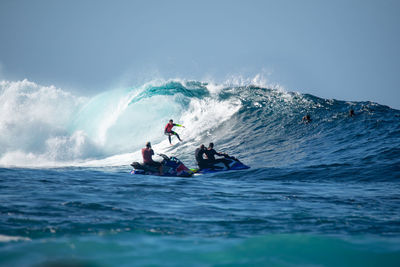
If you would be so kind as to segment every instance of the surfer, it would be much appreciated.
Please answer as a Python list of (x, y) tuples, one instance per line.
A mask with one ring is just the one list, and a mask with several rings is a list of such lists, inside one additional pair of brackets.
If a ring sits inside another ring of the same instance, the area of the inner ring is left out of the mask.
[(162, 164), (153, 160), (152, 157), (154, 154), (154, 152), (152, 148), (151, 147), (151, 143), (149, 142), (147, 142), (145, 148), (142, 148), (141, 152), (142, 152), (143, 161), (144, 165), (151, 166), (158, 168), (160, 176), (161, 175), (163, 175)]
[(310, 115), (308, 114), (306, 115), (302, 118), (302, 121), (305, 123), (310, 123), (312, 121)]
[(219, 156), (228, 157), (228, 154), (224, 153), (216, 152), (216, 150), (214, 148), (214, 143), (211, 142), (209, 145), (208, 149), (205, 152), (206, 155), (209, 162), (207, 163), (212, 164), (220, 162), (223, 162), (227, 169), (230, 169), (230, 167), (227, 161), (223, 158), (219, 159), (215, 159), (215, 155)]
[(169, 142), (172, 146), (171, 140), (171, 136), (174, 135), (176, 135), (180, 142), (181, 141), (182, 141), (177, 133), (173, 131), (172, 130), (173, 127), (176, 126), (185, 128), (185, 126), (178, 124), (173, 123), (173, 121), (171, 118), (165, 127), (164, 132), (164, 134), (168, 136)]
[(209, 160), (204, 158), (204, 154), (205, 155), (207, 150), (204, 145), (203, 143), (200, 147), (195, 150), (195, 157), (198, 165), (200, 169), (203, 169), (208, 167)]
[(355, 113), (353, 109), (350, 109), (349, 113), (349, 117), (351, 117), (355, 116)]

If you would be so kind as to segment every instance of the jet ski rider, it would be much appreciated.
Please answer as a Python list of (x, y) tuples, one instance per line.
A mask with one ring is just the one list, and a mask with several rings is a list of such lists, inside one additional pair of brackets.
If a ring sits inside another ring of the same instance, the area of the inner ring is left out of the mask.
[(205, 147), (203, 143), (200, 147), (195, 150), (195, 157), (198, 165), (200, 169), (204, 169), (209, 167), (209, 160), (204, 158), (204, 156), (206, 152), (207, 149)]
[(209, 145), (208, 149), (205, 151), (208, 161), (209, 164), (212, 165), (215, 163), (222, 162), (228, 168), (226, 169), (230, 169), (230, 167), (227, 161), (223, 158), (219, 159), (215, 159), (215, 155), (226, 157), (229, 157), (228, 154), (224, 153), (216, 152), (214, 148), (214, 143), (210, 142)]
[[(228, 163), (225, 159), (215, 159), (215, 155), (221, 156), (228, 157), (228, 155), (224, 153), (221, 153), (217, 152), (213, 149), (214, 145), (215, 144), (211, 143), (210, 142), (208, 150), (203, 144), (198, 148), (195, 151), (195, 157), (197, 162), (200, 169), (213, 168), (214, 163), (223, 162), (227, 169), (231, 169)], [(205, 156), (207, 158), (204, 158), (204, 154)]]
[(151, 166), (157, 168), (159, 171), (159, 173), (162, 177), (163, 173), (162, 164), (153, 160), (152, 157), (154, 154), (154, 152), (152, 148), (151, 147), (151, 143), (149, 142), (147, 142), (145, 148), (142, 148), (141, 152), (142, 152), (143, 161), (144, 165)]

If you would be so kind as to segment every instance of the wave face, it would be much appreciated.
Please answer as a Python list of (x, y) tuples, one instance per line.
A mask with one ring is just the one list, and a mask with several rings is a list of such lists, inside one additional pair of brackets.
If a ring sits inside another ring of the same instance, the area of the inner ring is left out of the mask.
[[(174, 80), (148, 83), (140, 87), (109, 90), (91, 98), (79, 97), (52, 86), (45, 87), (26, 80), (18, 82), (1, 81), (0, 110), (0, 166), (71, 166), (88, 164), (95, 166), (124, 165), (135, 159), (140, 159), (138, 151), (146, 141), (151, 141), (157, 153), (175, 154), (189, 165), (194, 165), (193, 150), (202, 143), (214, 142), (217, 149), (237, 156), (253, 167), (259, 168), (331, 165), (346, 165), (369, 166), (373, 164), (391, 165), (391, 169), (398, 166), (400, 155), (399, 143), (400, 137), (400, 111), (371, 102), (349, 102), (325, 99), (258, 85), (216, 85), (204, 82)], [(170, 118), (187, 127), (175, 129), (185, 142), (170, 148), (163, 133), (163, 127)], [(301, 123), (301, 118), (309, 113), (313, 121), (308, 124)], [(349, 109), (355, 110), (356, 116), (348, 117)]]

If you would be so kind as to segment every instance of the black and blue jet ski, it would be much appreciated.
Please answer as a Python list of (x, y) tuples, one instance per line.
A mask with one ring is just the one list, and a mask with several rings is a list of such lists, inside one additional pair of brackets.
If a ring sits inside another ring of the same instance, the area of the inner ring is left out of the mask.
[[(163, 170), (163, 176), (189, 177), (193, 176), (193, 172), (182, 163), (178, 158), (174, 157), (169, 157), (164, 154), (159, 154), (163, 159), (161, 163)], [(159, 171), (156, 167), (152, 166), (145, 165), (138, 162), (132, 162), (131, 166), (135, 169), (131, 171), (131, 174), (150, 175), (159, 175)]]
[(220, 172), (222, 171), (237, 170), (249, 169), (250, 167), (244, 164), (238, 159), (232, 156), (230, 156), (226, 155), (225, 157), (221, 159), (217, 159), (214, 164), (209, 164), (205, 167), (200, 169), (190, 169), (195, 173), (203, 173), (201, 174)]

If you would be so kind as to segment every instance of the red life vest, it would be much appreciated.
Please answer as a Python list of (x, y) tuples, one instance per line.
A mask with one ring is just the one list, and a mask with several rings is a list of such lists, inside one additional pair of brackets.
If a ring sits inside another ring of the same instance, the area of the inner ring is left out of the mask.
[(170, 124), (168, 123), (165, 127), (165, 132), (169, 133), (172, 132), (172, 128), (174, 127), (174, 124)]

